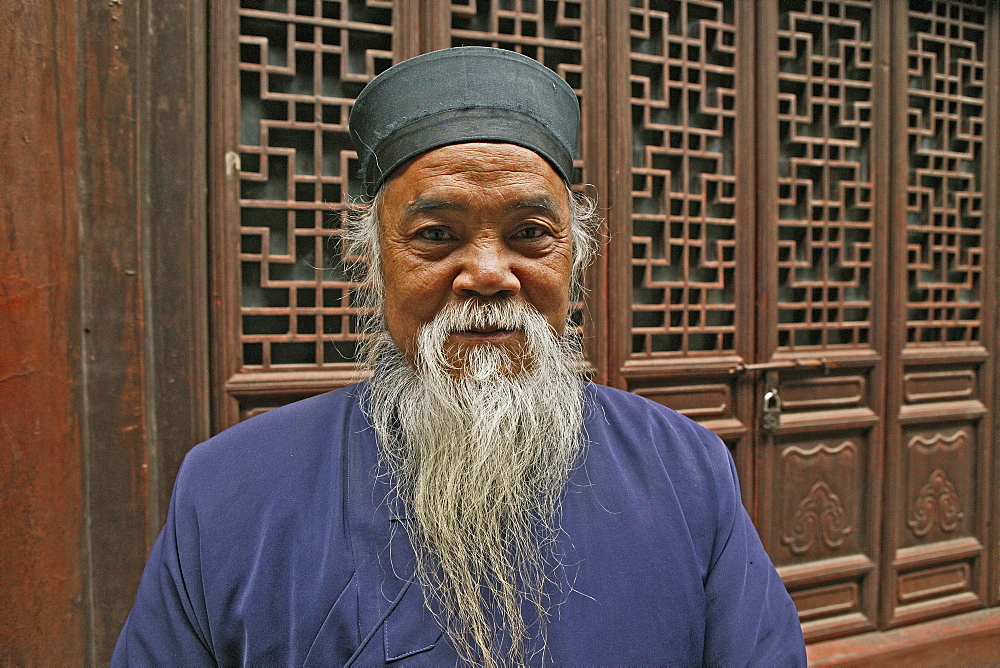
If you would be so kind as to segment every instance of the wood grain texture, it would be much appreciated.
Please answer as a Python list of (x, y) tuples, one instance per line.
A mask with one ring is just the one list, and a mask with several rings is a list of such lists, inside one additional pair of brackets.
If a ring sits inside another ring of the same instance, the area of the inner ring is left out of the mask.
[(79, 361), (77, 188), (76, 79), (75, 5), (53, 1), (0, 3), (0, 62), (19, 64), (0, 68), (0, 155), (4, 168), (0, 181), (0, 519), (0, 665), (72, 665), (84, 661), (84, 578), (80, 561), (84, 520), (78, 406)]
[(89, 554), (91, 605), (89, 661), (94, 664), (105, 664), (129, 609), (147, 555), (150, 530), (148, 523), (147, 401), (145, 352), (144, 277), (149, 268), (142, 263), (141, 198), (143, 183), (139, 155), (139, 133), (146, 122), (139, 93), (140, 53), (147, 32), (142, 24), (140, 3), (83, 3), (80, 26), (81, 178), (87, 189), (80, 195), (82, 308), (85, 329), (84, 356), (85, 483), (90, 531)]
[(208, 175), (210, 198), (209, 208), (211, 259), (209, 267), (210, 289), (209, 305), (211, 316), (209, 350), (212, 394), (211, 429), (216, 433), (240, 420), (239, 403), (224, 389), (227, 380), (239, 369), (242, 357), (238, 343), (241, 331), (237, 307), (231, 300), (240, 290), (239, 276), (238, 239), (231, 231), (239, 227), (239, 124), (232, 121), (240, 117), (240, 101), (238, 4), (229, 2), (211, 2), (209, 18), (214, 45), (209, 61), (210, 99)]
[[(735, 7), (737, 62), (735, 135), (746, 138), (746, 145), (736, 152), (736, 221), (755, 221), (758, 193), (757, 151), (749, 149), (750, 141), (756, 150), (756, 125), (759, 84), (756, 75), (758, 57), (755, 30), (757, 9), (755, 3), (737, 3)], [(716, 432), (733, 445), (733, 454), (740, 482), (742, 500), (755, 522), (759, 516), (755, 503), (757, 488), (755, 464), (759, 435), (754, 427), (759, 409), (758, 397), (759, 389), (753, 379), (743, 378), (735, 382), (733, 413), (736, 429), (745, 433), (726, 437), (722, 431)], [(742, 261), (743, 280), (738, 282), (736, 299), (745, 305), (736, 312), (735, 352), (741, 362), (756, 361), (756, 325), (758, 314), (756, 292), (758, 269), (753, 261), (747, 258)], [(754, 249), (758, 243), (758, 225), (736, 225), (737, 248)]]
[(607, 124), (607, 168), (608, 190), (606, 194), (606, 227), (609, 238), (605, 255), (607, 264), (607, 293), (606, 297), (608, 370), (606, 383), (619, 389), (627, 389), (627, 382), (622, 370), (631, 346), (629, 331), (631, 320), (631, 249), (629, 241), (632, 234), (631, 209), (631, 158), (628, 148), (631, 144), (631, 118), (623, 110), (630, 95), (629, 32), (629, 11), (626, 3), (613, 2), (607, 4), (607, 95), (608, 99)]
[[(992, 443), (1000, 442), (1000, 420), (997, 415), (1000, 404), (1000, 366), (996, 358), (1000, 345), (1000, 239), (1000, 179), (992, 178), (984, 182), (984, 219), (994, 223), (984, 236), (991, 265), (984, 270), (984, 275), (991, 278), (985, 290), (991, 298), (992, 318), (988, 319), (984, 340), (991, 349), (991, 358), (984, 366), (984, 372), (993, 374), (985, 379), (987, 389), (992, 387)], [(996, 175), (1000, 170), (1000, 80), (1000, 0), (990, 0), (987, 7), (986, 46), (987, 56), (985, 130), (987, 144), (982, 173)], [(1000, 525), (995, 520), (992, 526), (989, 547), (991, 554), (989, 581), (989, 601), (991, 605), (1000, 605)], [(991, 495), (986, 500), (990, 505), (986, 516), (995, 517), (1000, 507), (1000, 456), (994, 447), (986, 450), (992, 457)]]
[(924, 668), (960, 666), (996, 666), (1000, 658), (1000, 609), (991, 609), (920, 624), (889, 632), (865, 634), (806, 646), (809, 665), (815, 668), (838, 667), (842, 668), (867, 666), (900, 667), (920, 666)]
[(147, 447), (151, 454), (150, 515), (152, 533), (158, 530), (165, 518), (174, 478), (183, 456), (192, 446), (210, 436), (209, 423), (207, 249), (207, 155), (206, 70), (207, 13), (206, 0), (177, 0), (149, 4), (149, 23), (154, 26), (143, 54), (142, 79), (148, 92), (144, 100), (150, 122), (145, 125), (140, 156), (147, 186), (142, 210), (144, 279), (146, 292), (147, 360), (150, 371), (150, 430)]
[[(606, 218), (609, 207), (609, 148), (607, 140), (610, 109), (608, 105), (608, 83), (604, 75), (608, 66), (607, 7), (601, 3), (587, 2), (582, 4), (583, 45), (582, 60), (583, 89), (587, 91), (583, 104), (582, 156), (586, 164), (582, 192), (597, 201), (599, 216)], [(608, 342), (608, 251), (609, 245), (608, 222), (603, 219), (600, 231), (598, 254), (585, 276), (586, 293), (583, 312), (583, 326), (586, 357), (594, 368), (594, 382), (608, 385), (610, 377)]]

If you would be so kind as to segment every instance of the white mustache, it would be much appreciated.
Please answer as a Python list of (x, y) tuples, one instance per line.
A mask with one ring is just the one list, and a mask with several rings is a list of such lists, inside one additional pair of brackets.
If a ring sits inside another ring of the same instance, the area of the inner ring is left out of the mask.
[(449, 303), (440, 311), (435, 320), (440, 319), (440, 327), (450, 332), (457, 332), (475, 330), (523, 330), (528, 327), (533, 317), (541, 317), (540, 313), (525, 302), (511, 300), (495, 301), (470, 300)]
[(469, 300), (447, 304), (428, 325), (422, 328), (418, 338), (418, 364), (424, 371), (432, 374), (446, 372), (457, 368), (456, 364), (464, 364), (473, 377), (482, 379), (494, 370), (491, 364), (488, 368), (476, 362), (485, 360), (475, 351), (470, 351), (463, 363), (448, 357), (445, 342), (452, 333), (473, 330), (509, 330), (523, 332), (526, 340), (522, 350), (510, 351), (513, 357), (524, 359), (532, 351), (546, 350), (546, 340), (553, 338), (554, 333), (544, 316), (526, 302), (506, 299), (502, 301)]

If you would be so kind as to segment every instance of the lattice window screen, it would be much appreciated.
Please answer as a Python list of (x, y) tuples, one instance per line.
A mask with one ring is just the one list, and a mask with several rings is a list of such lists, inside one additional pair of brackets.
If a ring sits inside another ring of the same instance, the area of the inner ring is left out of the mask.
[[(347, 123), (350, 104), (366, 82), (393, 62), (394, 3), (389, 0), (241, 0), (239, 8), (241, 97), (240, 176), (241, 350), (244, 370), (314, 369), (350, 365), (355, 354), (357, 313), (342, 266), (341, 213), (356, 187)], [(631, 359), (733, 354), (737, 304), (734, 297), (735, 239), (735, 3), (710, 0), (630, 0), (630, 108), (632, 116), (632, 286)], [(779, 0), (779, 95), (778, 346), (785, 349), (870, 347), (873, 249), (871, 141), (872, 76), (870, 3), (857, 0)], [(911, 345), (961, 344), (978, 340), (981, 314), (982, 178), (979, 167), (983, 149), (985, 11), (980, 5), (927, 0), (910, 3), (908, 135), (911, 170), (907, 199), (908, 340)], [(584, 98), (582, 65), (585, 49), (582, 0), (451, 0), (451, 44), (486, 44), (523, 52), (553, 68)], [(576, 180), (587, 181), (581, 159)]]
[(353, 179), (357, 167), (347, 131), (350, 106), (366, 82), (392, 64), (392, 2), (381, 0), (242, 0), (239, 8), (241, 113), (240, 124), (240, 256), (242, 280), (241, 314), (243, 367), (258, 370), (325, 366), (352, 362), (355, 354), (357, 309), (351, 304), (351, 285), (344, 272), (341, 224), (346, 201), (359, 190)]
[(981, 251), (983, 222), (981, 165), (984, 140), (984, 69), (985, 13), (982, 8), (950, 2), (911, 1), (910, 5), (908, 128), (910, 175), (907, 194), (907, 218), (908, 232), (907, 263), (908, 276), (907, 343), (911, 345), (969, 344), (979, 340), (982, 301)]
[(873, 256), (872, 175), (871, 164), (872, 86), (871, 2), (800, 0), (780, 3), (778, 38), (779, 80), (777, 131), (780, 143), (778, 187), (778, 346), (785, 349), (866, 347), (870, 341), (871, 283)]
[(730, 353), (734, 350), (735, 185), (734, 144), (736, 50), (733, 3), (632, 0), (630, 13), (631, 65), (633, 248), (632, 357), (646, 357)]

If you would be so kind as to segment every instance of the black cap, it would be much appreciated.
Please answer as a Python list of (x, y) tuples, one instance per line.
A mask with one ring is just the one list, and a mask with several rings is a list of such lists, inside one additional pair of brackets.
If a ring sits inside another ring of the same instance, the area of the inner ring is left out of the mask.
[(458, 47), (423, 54), (392, 66), (369, 83), (357, 98), (350, 116), (350, 134), (360, 160), (360, 174), (368, 192), (373, 194), (394, 170), (420, 154), (445, 145), (474, 142), (498, 142), (515, 144), (532, 150), (547, 160), (568, 185), (571, 181), (572, 163), (580, 121), (580, 112), (576, 95), (568, 84), (551, 70), (531, 58), (511, 51), (485, 47)]

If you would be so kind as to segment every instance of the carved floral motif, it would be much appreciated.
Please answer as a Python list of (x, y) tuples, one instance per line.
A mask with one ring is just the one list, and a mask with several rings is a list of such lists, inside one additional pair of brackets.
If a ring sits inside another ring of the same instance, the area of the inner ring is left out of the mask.
[(787, 546), (793, 554), (800, 555), (809, 551), (818, 538), (831, 551), (839, 548), (853, 528), (847, 525), (847, 516), (839, 496), (833, 493), (829, 486), (823, 481), (818, 481), (801, 501), (797, 512), (791, 523), (791, 531), (782, 538), (782, 543)]
[(955, 486), (942, 469), (934, 469), (928, 481), (921, 489), (915, 504), (914, 511), (907, 523), (917, 537), (924, 537), (936, 524), (940, 524), (941, 530), (947, 533), (953, 532), (959, 525), (964, 516)]

